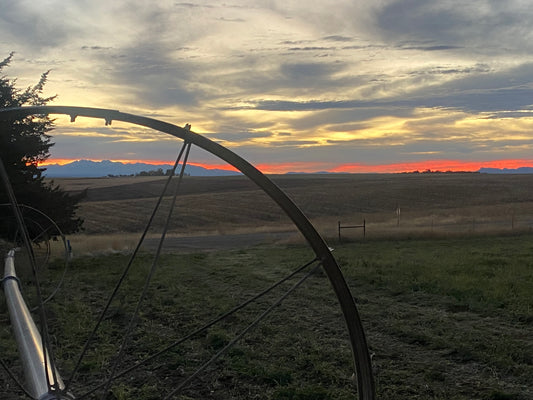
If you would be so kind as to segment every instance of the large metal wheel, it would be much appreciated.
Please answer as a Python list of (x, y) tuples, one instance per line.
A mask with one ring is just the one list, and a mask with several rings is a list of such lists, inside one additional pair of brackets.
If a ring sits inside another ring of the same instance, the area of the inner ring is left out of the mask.
[(150, 128), (176, 137), (183, 140), (185, 144), (196, 146), (216, 156), (236, 168), (262, 189), (289, 217), (308, 243), (326, 274), (337, 298), (345, 321), (353, 354), (358, 397), (362, 400), (369, 400), (374, 399), (375, 393), (371, 362), (363, 328), (354, 299), (339, 267), (328, 246), (310, 222), (299, 209), (279, 187), (248, 162), (223, 146), (187, 129), (158, 120), (107, 109), (63, 106), (36, 106), (0, 110), (0, 120), (17, 120), (32, 115), (47, 115), (58, 114), (69, 115), (74, 122), (77, 117), (86, 117), (103, 119), (107, 125), (114, 121), (120, 121)]

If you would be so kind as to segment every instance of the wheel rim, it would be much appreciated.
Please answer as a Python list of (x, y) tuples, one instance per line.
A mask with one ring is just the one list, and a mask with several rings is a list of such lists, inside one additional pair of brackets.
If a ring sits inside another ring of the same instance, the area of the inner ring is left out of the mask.
[(178, 126), (154, 119), (107, 109), (63, 106), (35, 106), (0, 110), (0, 119), (7, 120), (20, 119), (30, 115), (46, 115), (55, 114), (70, 115), (72, 123), (78, 117), (84, 117), (104, 119), (107, 126), (114, 121), (119, 121), (150, 128), (176, 137), (207, 151), (230, 164), (246, 176), (259, 187), (284, 211), (304, 237), (320, 262), (329, 280), (340, 305), (349, 334), (357, 380), (358, 395), (361, 400), (372, 400), (375, 392), (371, 363), (363, 327), (353, 297), (336, 261), (326, 243), (301, 211), (287, 196), (283, 191), (251, 164), (233, 152), (219, 144), (189, 130)]

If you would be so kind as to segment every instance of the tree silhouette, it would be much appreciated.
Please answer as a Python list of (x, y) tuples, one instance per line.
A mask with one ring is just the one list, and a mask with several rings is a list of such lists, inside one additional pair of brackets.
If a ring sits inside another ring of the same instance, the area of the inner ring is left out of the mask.
[[(28, 116), (21, 120), (13, 121), (0, 121), (0, 160), (3, 164), (16, 197), (19, 204), (23, 204), (37, 209), (50, 217), (59, 226), (63, 233), (72, 233), (77, 231), (81, 228), (83, 220), (76, 216), (76, 209), (84, 193), (77, 195), (70, 195), (52, 182), (45, 181), (43, 173), (46, 169), (38, 166), (50, 156), (51, 138), (48, 134), (53, 128), (53, 121), (47, 116)], [(0, 75), (0, 108), (6, 108), (36, 105), (45, 105), (56, 97), (42, 97), (43, 89), (50, 71), (42, 74), (40, 79), (36, 85), (22, 90), (15, 88), (16, 80), (12, 80)], [(13, 240), (13, 233), (16, 229), (11, 207), (4, 206), (10, 202), (5, 185), (0, 181), (0, 204), (4, 205), (0, 207), (0, 238)], [(13, 52), (0, 63), (0, 74), (10, 63), (13, 57)], [(48, 221), (34, 221), (35, 225), (45, 229), (50, 225)]]

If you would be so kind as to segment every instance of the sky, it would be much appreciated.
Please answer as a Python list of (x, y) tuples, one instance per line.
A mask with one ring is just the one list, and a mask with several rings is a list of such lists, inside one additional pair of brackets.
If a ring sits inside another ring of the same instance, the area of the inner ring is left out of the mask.
[[(533, 166), (533, 28), (533, 3), (529, 0), (325, 0), (241, 1), (49, 0), (0, 0), (0, 60), (15, 52), (11, 65), (2, 71), (5, 76), (16, 79), (21, 89), (36, 83), (43, 72), (51, 70), (44, 94), (58, 96), (51, 104), (106, 108), (155, 118), (179, 125), (192, 124), (192, 130), (224, 145), (267, 173), (280, 173), (292, 171), (397, 172), (416, 170), (476, 170), (481, 167), (508, 167)], [(114, 123), (108, 128), (101, 120), (77, 119), (75, 123), (58, 115), (53, 136), (52, 160), (90, 159), (173, 161), (180, 145), (176, 139), (130, 125)], [(191, 162), (221, 167), (224, 163), (202, 150), (193, 150)]]

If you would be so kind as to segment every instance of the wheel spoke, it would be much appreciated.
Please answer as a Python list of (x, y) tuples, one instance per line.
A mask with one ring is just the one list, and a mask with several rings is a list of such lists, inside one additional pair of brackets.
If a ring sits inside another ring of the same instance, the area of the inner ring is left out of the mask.
[(66, 384), (66, 391), (74, 381), (75, 377), (88, 350), (90, 345), (94, 338), (109, 309), (113, 300), (116, 296), (125, 279), (129, 272), (145, 238), (161, 205), (164, 196), (168, 189), (171, 180), (187, 147), (187, 143), (184, 143), (177, 157), (172, 169), (172, 174), (170, 174), (166, 181), (163, 189), (153, 210), (142, 234), (128, 262), (107, 301), (96, 323), (85, 342), (84, 346), (80, 354), (73, 370)]
[[(201, 327), (196, 329), (183, 337), (146, 358), (136, 363), (132, 366), (116, 374), (110, 379), (115, 380), (143, 366), (190, 339), (206, 331), (213, 326), (263, 297), (279, 286), (318, 261), (316, 258), (299, 267), (286, 276), (280, 279), (276, 282), (256, 295), (234, 307), (230, 310), (213, 319)], [(107, 383), (101, 383), (79, 397), (81, 400), (104, 386)]]
[(231, 348), (251, 330), (261, 322), (265, 318), (293, 292), (300, 286), (313, 274), (322, 266), (318, 264), (299, 280), (286, 292), (280, 297), (244, 329), (233, 339), (227, 344), (210, 359), (201, 366), (192, 374), (183, 381), (163, 399), (167, 400), (170, 399), (176, 394), (177, 394), (188, 384), (203, 371), (217, 360)]
[(174, 193), (163, 230), (160, 239), (149, 273), (145, 280), (144, 286), (128, 326), (124, 334), (123, 340), (119, 348), (118, 354), (112, 367), (105, 387), (102, 394), (102, 400), (105, 400), (106, 393), (110, 385), (113, 380), (113, 376), (119, 364), (131, 334), (135, 326), (138, 315), (142, 304), (146, 296), (149, 285), (156, 270), (165, 238), (168, 230), (176, 202), (183, 176), (191, 146), (191, 143), (186, 143), (186, 150), (179, 177), (178, 184), (176, 185)]

